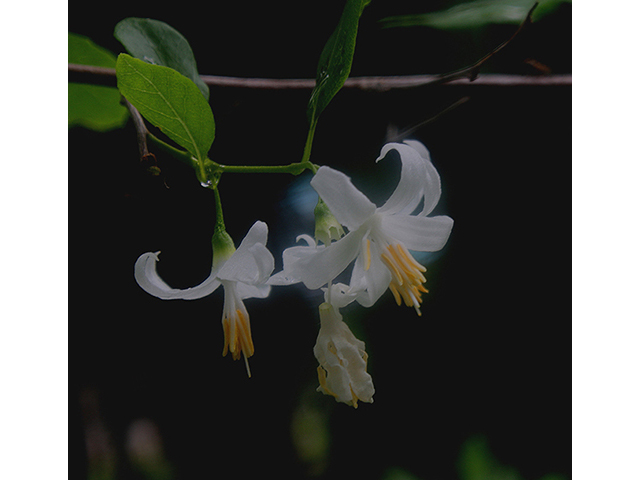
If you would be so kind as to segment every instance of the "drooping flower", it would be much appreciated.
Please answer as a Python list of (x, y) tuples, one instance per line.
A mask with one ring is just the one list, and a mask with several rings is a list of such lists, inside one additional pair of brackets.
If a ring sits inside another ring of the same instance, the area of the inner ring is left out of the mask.
[[(425, 268), (415, 260), (409, 251), (437, 251), (442, 249), (449, 237), (454, 221), (448, 216), (427, 216), (438, 203), (441, 193), (440, 179), (426, 148), (420, 142), (408, 141), (403, 144), (391, 143), (384, 146), (377, 161), (384, 159), (389, 151), (397, 150), (402, 164), (400, 180), (395, 190), (385, 204), (378, 208), (352, 184), (348, 176), (327, 166), (320, 167), (311, 184), (339, 222), (349, 230), (348, 234), (330, 245), (324, 246), (313, 245), (292, 247), (283, 252), (284, 270), (272, 278), (273, 284), (302, 281), (309, 289), (316, 289), (332, 281), (355, 260), (350, 283), (351, 291), (359, 291), (357, 301), (364, 306), (372, 306), (389, 287), (398, 303), (414, 307), (419, 316), (425, 280)], [(419, 213), (413, 214), (421, 206)]]
[(251, 376), (248, 362), (248, 358), (254, 354), (254, 346), (251, 335), (249, 316), (243, 300), (254, 297), (259, 298), (267, 298), (271, 287), (265, 283), (274, 269), (274, 258), (266, 247), (268, 228), (264, 222), (257, 221), (251, 228), (236, 251), (230, 236), (223, 230), (215, 232), (212, 239), (213, 255), (212, 269), (208, 278), (198, 286), (181, 290), (172, 288), (164, 282), (157, 272), (156, 265), (159, 260), (159, 252), (151, 252), (141, 255), (136, 262), (134, 270), (136, 280), (140, 287), (150, 294), (165, 300), (179, 299), (190, 300), (201, 298), (210, 295), (222, 284), (224, 291), (224, 301), (222, 321), (224, 336), (223, 356), (230, 352), (234, 360), (238, 360), (242, 354), (244, 358), (248, 375)]
[(354, 295), (350, 295), (345, 285), (337, 284), (329, 288), (325, 295), (326, 301), (320, 305), (319, 310), (321, 325), (314, 351), (320, 365), (317, 370), (320, 385), (318, 391), (335, 397), (336, 401), (345, 403), (357, 409), (358, 401), (372, 403), (375, 390), (371, 376), (367, 372), (367, 356), (364, 343), (356, 338), (342, 319), (339, 308), (353, 300)]

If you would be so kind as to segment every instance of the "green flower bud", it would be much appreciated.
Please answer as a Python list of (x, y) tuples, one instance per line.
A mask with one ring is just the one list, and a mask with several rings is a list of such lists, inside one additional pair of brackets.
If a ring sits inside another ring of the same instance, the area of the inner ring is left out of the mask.
[(319, 199), (318, 203), (314, 210), (315, 222), (315, 237), (317, 242), (323, 242), (326, 246), (330, 245), (332, 240), (339, 240), (345, 233), (342, 227), (330, 210), (326, 203)]

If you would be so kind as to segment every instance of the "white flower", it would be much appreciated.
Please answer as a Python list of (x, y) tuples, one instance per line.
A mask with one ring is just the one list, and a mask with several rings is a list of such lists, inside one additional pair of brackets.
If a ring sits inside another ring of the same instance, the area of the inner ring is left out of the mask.
[(339, 306), (344, 306), (354, 298), (343, 285), (338, 284), (331, 287), (325, 295), (327, 301), (319, 306), (321, 325), (316, 344), (314, 348), (314, 353), (320, 364), (318, 368), (318, 376), (320, 385), (317, 390), (325, 394), (335, 397), (336, 401), (345, 403), (357, 408), (357, 401), (372, 403), (375, 392), (371, 376), (366, 372), (367, 362), (367, 356), (364, 343), (356, 338), (343, 320), (339, 310)]
[[(403, 299), (406, 305), (414, 307), (420, 316), (421, 293), (428, 291), (424, 288), (426, 269), (415, 260), (408, 250), (423, 251), (438, 251), (446, 244), (454, 222), (449, 216), (426, 217), (437, 204), (441, 194), (440, 179), (427, 150), (420, 142), (408, 141), (403, 144), (391, 143), (384, 146), (377, 161), (383, 159), (391, 149), (399, 153), (402, 164), (400, 180), (394, 192), (383, 206), (378, 208), (354, 186), (345, 174), (326, 166), (320, 168), (310, 183), (339, 222), (350, 230), (347, 235), (328, 246), (295, 246), (283, 251), (284, 270), (272, 278), (270, 283), (283, 284), (301, 281), (310, 289), (316, 289), (332, 281), (355, 259), (350, 285), (351, 292), (359, 291), (357, 301), (364, 306), (372, 306), (389, 287), (399, 306)], [(411, 214), (422, 204), (420, 213)]]
[(140, 287), (150, 294), (165, 300), (174, 299), (192, 300), (210, 295), (222, 284), (224, 291), (224, 300), (222, 324), (225, 337), (223, 356), (230, 352), (234, 361), (244, 356), (248, 375), (251, 376), (247, 359), (254, 354), (254, 347), (251, 336), (249, 317), (243, 300), (250, 297), (266, 298), (270, 291), (270, 286), (265, 284), (274, 267), (274, 258), (266, 247), (268, 229), (265, 223), (258, 221), (251, 228), (236, 251), (230, 236), (224, 231), (217, 231), (211, 240), (214, 252), (211, 275), (200, 285), (182, 290), (172, 288), (161, 279), (156, 270), (159, 252), (142, 254), (137, 260), (135, 266), (135, 278)]

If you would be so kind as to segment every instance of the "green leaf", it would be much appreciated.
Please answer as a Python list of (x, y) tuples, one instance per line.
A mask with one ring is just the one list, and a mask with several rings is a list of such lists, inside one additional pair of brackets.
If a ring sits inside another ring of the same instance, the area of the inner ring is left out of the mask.
[[(423, 14), (405, 15), (390, 17), (380, 20), (384, 28), (397, 27), (424, 26), (445, 30), (460, 30), (478, 28), (494, 24), (521, 24), (536, 1), (533, 0), (478, 0), (457, 5), (446, 10)], [(538, 5), (532, 14), (532, 20), (535, 21), (553, 12), (563, 3), (570, 3), (572, 0), (538, 0)]]
[[(79, 126), (102, 132), (124, 126), (128, 117), (128, 110), (120, 104), (120, 94), (116, 88), (84, 84), (68, 83), (68, 127)], [(87, 38), (76, 34), (68, 33), (68, 59), (69, 63), (115, 68), (116, 57), (109, 51), (97, 45)]]
[(157, 127), (171, 139), (183, 147), (202, 163), (206, 159), (215, 135), (215, 125), (211, 108), (194, 83), (172, 68), (150, 64), (121, 53), (117, 58), (116, 69), (118, 87), (123, 96), (150, 122)]
[(309, 122), (313, 125), (334, 96), (342, 87), (350, 72), (354, 54), (359, 20), (364, 8), (371, 0), (348, 0), (335, 30), (327, 42), (321, 54), (317, 69), (316, 84), (311, 96), (307, 110)]
[(131, 55), (148, 63), (169, 67), (179, 72), (194, 82), (208, 101), (209, 98), (209, 88), (202, 80), (198, 72), (194, 54), (186, 38), (172, 27), (165, 23), (154, 19), (129, 17), (119, 22), (115, 27), (114, 35), (124, 46)]

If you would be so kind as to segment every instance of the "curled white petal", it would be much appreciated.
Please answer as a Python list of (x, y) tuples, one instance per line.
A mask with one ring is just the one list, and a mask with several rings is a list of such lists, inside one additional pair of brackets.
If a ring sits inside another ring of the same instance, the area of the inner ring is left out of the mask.
[(396, 150), (399, 154), (401, 162), (401, 174), (399, 182), (391, 196), (387, 201), (378, 211), (389, 214), (404, 213), (410, 213), (414, 211), (422, 199), (425, 188), (425, 180), (427, 175), (425, 161), (416, 150), (407, 145), (395, 143), (389, 143), (384, 146), (379, 157), (378, 156), (377, 162), (386, 157), (389, 150)]
[(209, 295), (219, 287), (220, 283), (213, 270), (211, 274), (204, 282), (195, 287), (184, 289), (173, 289), (158, 275), (155, 264), (159, 261), (158, 252), (149, 252), (140, 256), (136, 262), (134, 269), (134, 274), (136, 281), (140, 287), (148, 293), (152, 295), (165, 300), (176, 299), (182, 299), (189, 300), (201, 298)]
[(403, 143), (409, 146), (418, 152), (423, 159), (430, 161), (430, 154), (428, 150), (425, 145), (420, 142), (416, 140), (412, 140), (408, 139), (410, 140), (404, 140)]
[(296, 243), (302, 241), (300, 240), (304, 240), (307, 244), (307, 246), (314, 247), (318, 246), (317, 245), (314, 238), (309, 235), (305, 234), (300, 234), (296, 239)]
[(360, 292), (348, 285), (341, 283), (336, 283), (327, 288), (323, 289), (325, 296), (325, 301), (337, 308), (343, 308), (355, 300)]

